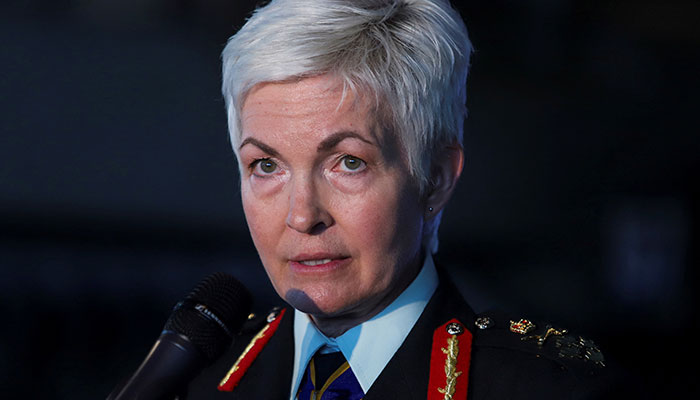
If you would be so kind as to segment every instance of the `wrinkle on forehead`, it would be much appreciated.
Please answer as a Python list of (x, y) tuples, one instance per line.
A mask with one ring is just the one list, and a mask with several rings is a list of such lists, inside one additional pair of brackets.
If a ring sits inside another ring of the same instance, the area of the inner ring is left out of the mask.
[[(256, 94), (256, 104), (267, 103), (280, 105), (279, 114), (287, 114), (297, 116), (313, 114), (319, 111), (316, 106), (320, 104), (327, 104), (329, 108), (325, 112), (331, 111), (331, 107), (334, 112), (353, 111), (360, 107), (365, 106), (364, 96), (360, 96), (356, 91), (348, 90), (340, 79), (326, 74), (312, 77), (275, 82), (265, 82), (255, 85), (246, 96), (242, 109), (249, 108), (251, 95)], [(300, 108), (295, 112), (290, 112), (289, 108), (284, 106), (291, 104), (309, 106)], [(333, 107), (334, 102), (324, 102), (323, 99), (337, 99)]]

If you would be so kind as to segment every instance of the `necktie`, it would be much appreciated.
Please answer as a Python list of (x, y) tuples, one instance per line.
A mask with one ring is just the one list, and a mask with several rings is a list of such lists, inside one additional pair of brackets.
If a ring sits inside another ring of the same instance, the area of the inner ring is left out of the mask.
[(341, 352), (322, 354), (317, 352), (311, 360), (308, 365), (301, 383), (298, 395), (298, 400), (360, 400), (365, 395), (355, 376)]

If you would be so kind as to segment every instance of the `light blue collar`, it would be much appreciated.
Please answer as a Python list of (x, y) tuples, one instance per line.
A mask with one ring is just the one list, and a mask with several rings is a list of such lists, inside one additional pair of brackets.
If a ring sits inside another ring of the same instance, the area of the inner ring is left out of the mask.
[(331, 349), (340, 350), (348, 361), (362, 389), (366, 393), (404, 341), (423, 311), (438, 285), (437, 272), (430, 254), (428, 254), (420, 272), (413, 282), (387, 307), (373, 318), (349, 330), (337, 338), (329, 338), (322, 334), (311, 321), (310, 316), (295, 309), (294, 328), (295, 356), (290, 399), (294, 399), (308, 363), (317, 350), (325, 345)]

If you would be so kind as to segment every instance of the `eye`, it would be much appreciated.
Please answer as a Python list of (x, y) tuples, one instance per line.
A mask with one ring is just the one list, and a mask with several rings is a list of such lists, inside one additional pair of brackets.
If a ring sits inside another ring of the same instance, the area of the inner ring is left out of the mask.
[(363, 170), (366, 166), (366, 162), (358, 158), (350, 155), (346, 155), (341, 158), (340, 166), (341, 170), (345, 172), (358, 172)]
[(260, 175), (266, 175), (274, 173), (278, 167), (276, 163), (270, 159), (258, 159), (253, 162), (252, 166), (254, 170), (253, 173)]

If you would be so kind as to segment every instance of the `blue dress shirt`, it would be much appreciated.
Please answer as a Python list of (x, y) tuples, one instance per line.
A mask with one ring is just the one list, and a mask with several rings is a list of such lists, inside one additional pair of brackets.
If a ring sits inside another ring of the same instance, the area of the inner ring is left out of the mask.
[(377, 315), (361, 324), (350, 329), (340, 336), (333, 338), (327, 337), (317, 329), (311, 320), (310, 316), (295, 309), (294, 330), (295, 352), (290, 395), (290, 400), (294, 400), (307, 365), (312, 357), (319, 349), (323, 352), (341, 351), (348, 362), (362, 389), (366, 393), (404, 341), (423, 311), (438, 286), (438, 276), (432, 257), (428, 253), (420, 272), (414, 280), (393, 302)]

